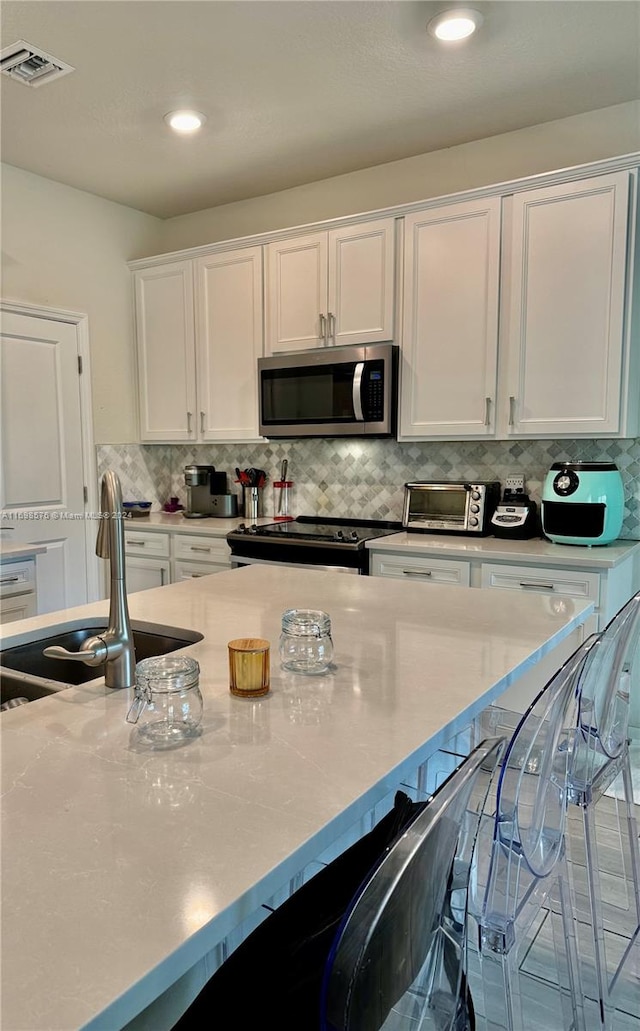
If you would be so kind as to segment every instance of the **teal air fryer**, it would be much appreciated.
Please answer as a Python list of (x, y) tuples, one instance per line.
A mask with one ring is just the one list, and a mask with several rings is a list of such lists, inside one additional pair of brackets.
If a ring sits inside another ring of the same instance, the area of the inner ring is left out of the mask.
[(543, 485), (541, 512), (543, 534), (553, 542), (574, 545), (604, 545), (615, 541), (619, 536), (622, 528), (624, 509), (624, 492), (621, 474), (614, 463), (559, 462), (552, 465)]

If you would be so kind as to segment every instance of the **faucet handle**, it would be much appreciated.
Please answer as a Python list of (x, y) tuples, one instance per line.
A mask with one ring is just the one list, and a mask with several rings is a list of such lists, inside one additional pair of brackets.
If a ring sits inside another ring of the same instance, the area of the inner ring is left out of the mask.
[(78, 652), (72, 652), (61, 646), (56, 645), (47, 647), (42, 651), (44, 655), (51, 658), (78, 661), (82, 662), (90, 666), (98, 666), (106, 661), (108, 654), (107, 644), (100, 636), (94, 636), (85, 641)]

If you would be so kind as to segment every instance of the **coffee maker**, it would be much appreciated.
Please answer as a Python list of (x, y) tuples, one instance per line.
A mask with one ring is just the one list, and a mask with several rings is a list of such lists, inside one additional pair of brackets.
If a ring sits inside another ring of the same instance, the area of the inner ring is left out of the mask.
[(237, 517), (237, 496), (228, 492), (226, 472), (216, 472), (215, 466), (191, 464), (184, 467), (184, 479), (187, 490), (187, 504), (185, 514), (185, 518), (224, 517)]

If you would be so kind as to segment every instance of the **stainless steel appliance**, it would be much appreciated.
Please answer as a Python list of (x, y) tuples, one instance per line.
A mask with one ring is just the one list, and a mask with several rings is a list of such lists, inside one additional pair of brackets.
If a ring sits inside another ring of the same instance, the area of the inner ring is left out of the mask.
[(267, 437), (311, 437), (371, 436), (386, 437), (395, 435), (397, 422), (398, 346), (390, 344), (334, 347), (281, 354), (258, 360), (260, 433)]
[(552, 465), (543, 485), (542, 502), (542, 526), (545, 536), (554, 542), (572, 545), (604, 545), (612, 542), (618, 538), (622, 529), (624, 514), (624, 488), (621, 474), (614, 462), (559, 462)]
[(412, 531), (435, 533), (460, 534), (475, 536), (486, 536), (491, 532), (490, 521), (500, 497), (500, 485), (498, 481), (480, 481), (473, 483), (466, 481), (419, 481), (405, 484), (405, 495), (402, 525), (406, 529)]
[(233, 568), (250, 564), (283, 564), (304, 567), (308, 566), (365, 575), (369, 573), (369, 553), (365, 546), (367, 540), (397, 532), (402, 529), (400, 522), (371, 520), (323, 519), (317, 516), (301, 516), (294, 520), (257, 526), (244, 524), (227, 534)]
[(228, 492), (227, 485), (227, 474), (223, 472), (216, 472), (215, 467), (210, 465), (199, 465), (193, 464), (185, 466), (184, 473), (185, 484), (187, 488), (187, 505), (185, 513), (185, 518), (222, 517), (234, 517), (238, 514), (237, 509), (237, 496)]

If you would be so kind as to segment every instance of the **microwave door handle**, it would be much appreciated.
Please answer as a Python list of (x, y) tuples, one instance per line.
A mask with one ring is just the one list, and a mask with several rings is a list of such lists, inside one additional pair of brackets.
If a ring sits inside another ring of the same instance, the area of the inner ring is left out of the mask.
[(356, 420), (363, 422), (364, 420), (362, 405), (361, 390), (362, 380), (365, 362), (358, 362), (355, 367), (353, 380), (352, 395), (353, 406)]

